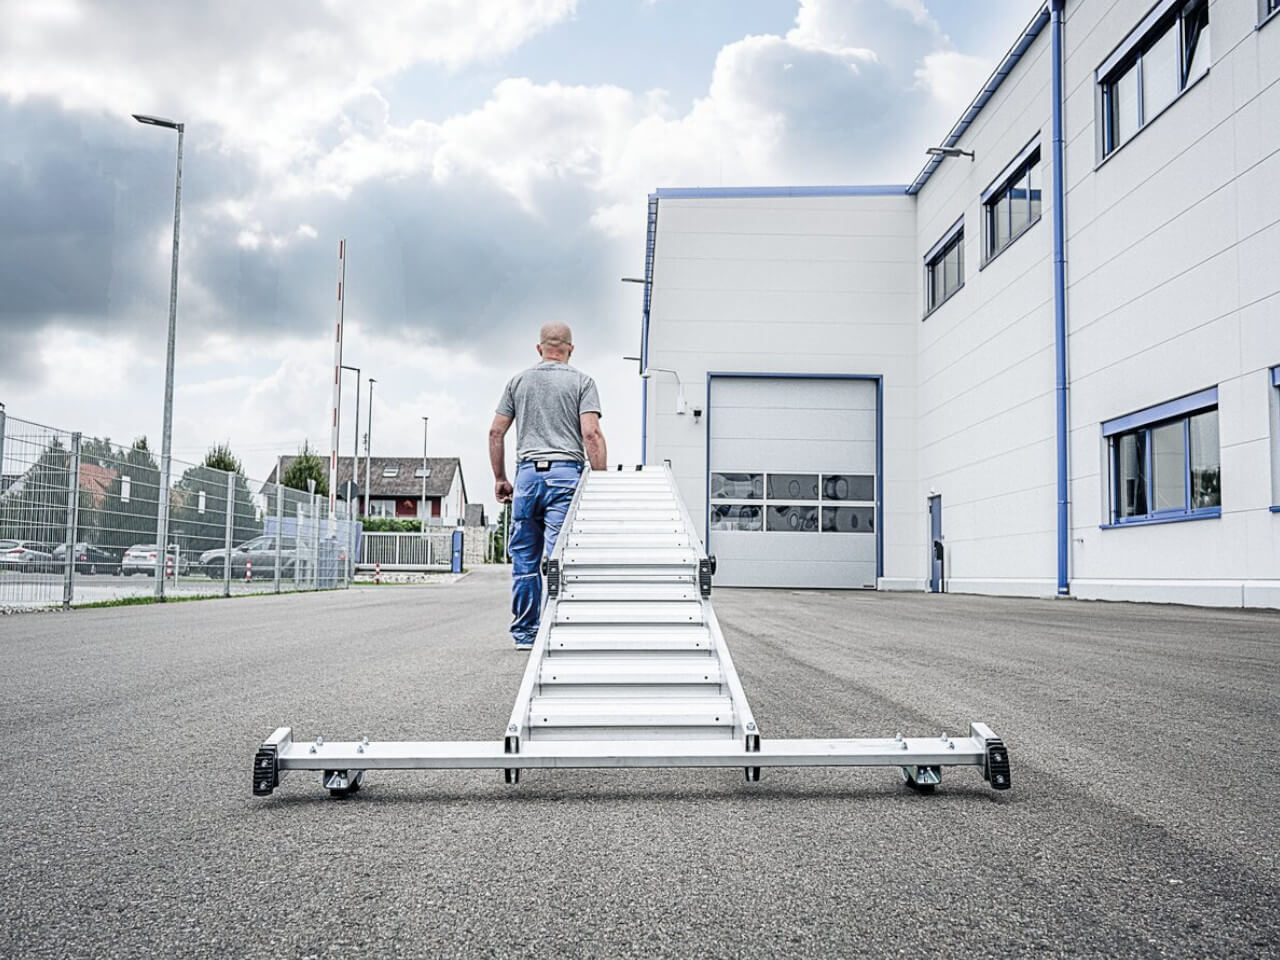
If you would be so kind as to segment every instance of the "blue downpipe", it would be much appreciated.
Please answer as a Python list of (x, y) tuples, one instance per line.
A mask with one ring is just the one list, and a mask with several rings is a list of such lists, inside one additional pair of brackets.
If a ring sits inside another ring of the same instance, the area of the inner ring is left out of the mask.
[(1069, 516), (1067, 335), (1065, 292), (1065, 209), (1063, 111), (1063, 45), (1065, 0), (1051, 0), (1052, 82), (1052, 108), (1053, 206), (1055, 350), (1056, 401), (1057, 491), (1057, 593), (1064, 597), (1070, 594), (1069, 567)]

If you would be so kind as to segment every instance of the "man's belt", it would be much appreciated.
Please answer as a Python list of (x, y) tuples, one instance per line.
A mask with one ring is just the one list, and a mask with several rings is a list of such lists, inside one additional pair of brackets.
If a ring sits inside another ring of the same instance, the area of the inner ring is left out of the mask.
[(521, 462), (521, 465), (532, 464), (536, 472), (546, 472), (550, 470), (552, 466), (559, 463), (580, 464), (582, 461), (570, 460), (526, 460)]

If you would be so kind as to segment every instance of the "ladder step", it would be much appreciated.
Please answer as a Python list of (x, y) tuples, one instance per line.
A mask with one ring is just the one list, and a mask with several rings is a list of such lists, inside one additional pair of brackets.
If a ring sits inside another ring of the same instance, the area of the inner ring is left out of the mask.
[(530, 703), (530, 726), (535, 727), (606, 727), (629, 726), (654, 727), (672, 726), (687, 727), (732, 727), (734, 719), (732, 703), (729, 697), (676, 699), (637, 699), (617, 697), (605, 697), (580, 700), (550, 697), (534, 697)]
[(651, 533), (585, 533), (575, 529), (564, 535), (566, 540), (566, 550), (582, 549), (587, 550), (612, 549), (626, 552), (645, 551), (652, 549), (692, 549), (691, 536), (685, 532)]
[(555, 624), (618, 624), (641, 623), (683, 624), (702, 624), (704, 620), (701, 602), (610, 602), (568, 601), (556, 603)]
[(722, 677), (719, 661), (714, 658), (681, 658), (635, 657), (618, 655), (610, 657), (586, 656), (573, 657), (567, 656), (549, 658), (542, 664), (539, 681), (542, 685), (593, 684), (608, 686), (624, 686), (642, 684), (683, 685), (720, 684)]
[(548, 635), (548, 650), (552, 657), (585, 652), (624, 652), (628, 653), (653, 652), (670, 653), (679, 651), (701, 655), (709, 653), (713, 647), (709, 630), (703, 626), (582, 626), (556, 625)]
[(620, 549), (603, 549), (566, 546), (562, 559), (562, 567), (567, 571), (572, 567), (594, 567), (669, 566), (690, 567), (696, 573), (699, 556), (692, 547), (679, 547), (666, 549), (649, 547), (634, 550)]
[(626, 508), (606, 505), (602, 506), (579, 506), (574, 520), (595, 521), (605, 521), (613, 523), (653, 522), (682, 521), (681, 514), (677, 508), (659, 505), (648, 507)]
[(562, 601), (612, 601), (616, 602), (659, 601), (697, 601), (700, 597), (699, 589), (695, 582), (641, 583), (620, 580), (616, 582), (581, 580), (565, 581), (560, 594)]
[(568, 536), (610, 534), (664, 534), (687, 535), (683, 525), (679, 520), (661, 521), (652, 521), (638, 520), (630, 522), (610, 521), (594, 521), (578, 519), (570, 527)]

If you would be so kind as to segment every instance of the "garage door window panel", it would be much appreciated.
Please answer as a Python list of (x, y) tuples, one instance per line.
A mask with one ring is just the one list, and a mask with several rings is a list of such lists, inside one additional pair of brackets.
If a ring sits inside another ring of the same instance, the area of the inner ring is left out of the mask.
[(767, 475), (767, 498), (771, 501), (777, 500), (798, 501), (815, 501), (819, 499), (819, 476), (815, 474), (772, 473)]
[(817, 532), (819, 528), (819, 511), (817, 506), (793, 505), (770, 505), (767, 509), (767, 530), (773, 532)]
[(739, 473), (713, 472), (711, 479), (711, 499), (752, 500), (760, 500), (764, 498), (764, 475), (760, 473)]
[(874, 503), (875, 476), (866, 475), (832, 474), (822, 476), (822, 500), (851, 501)]
[(711, 507), (711, 529), (719, 531), (737, 531), (756, 532), (763, 530), (762, 506), (758, 504), (730, 504), (716, 503)]
[(874, 533), (874, 522), (875, 510), (873, 506), (842, 507), (834, 507), (823, 505), (822, 510), (822, 531), (834, 533)]

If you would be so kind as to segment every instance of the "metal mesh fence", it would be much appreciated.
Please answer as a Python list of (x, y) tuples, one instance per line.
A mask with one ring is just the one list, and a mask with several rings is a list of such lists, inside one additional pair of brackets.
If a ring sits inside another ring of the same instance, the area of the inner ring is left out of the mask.
[(111, 601), (154, 594), (190, 596), (343, 588), (351, 583), (360, 525), (349, 521), (340, 502), (338, 515), (329, 518), (326, 498), (210, 467), (171, 460), (167, 547), (161, 550), (157, 519), (161, 500), (159, 456), (142, 443), (127, 447), (6, 416), (0, 409), (0, 607), (34, 607)]

